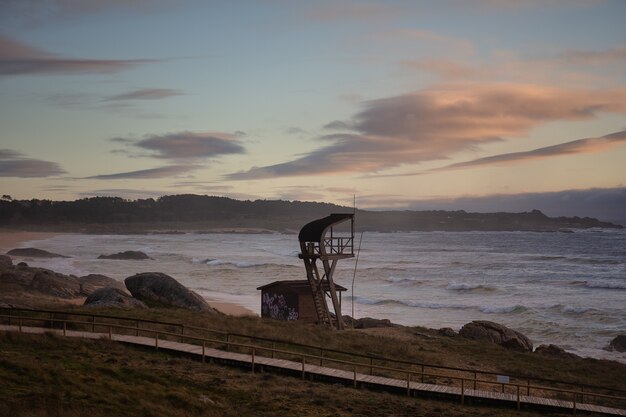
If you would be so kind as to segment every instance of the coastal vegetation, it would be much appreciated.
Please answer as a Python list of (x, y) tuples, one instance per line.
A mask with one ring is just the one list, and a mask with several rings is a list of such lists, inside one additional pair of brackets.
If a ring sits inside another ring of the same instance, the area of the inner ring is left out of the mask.
[[(29, 200), (16, 200), (5, 198), (0, 200), (0, 226), (26, 229), (99, 233), (140, 233), (154, 231), (158, 232), (231, 230), (258, 231), (296, 231), (312, 219), (323, 217), (334, 212), (351, 212), (353, 208), (326, 203), (272, 200), (241, 201), (223, 197), (195, 195), (174, 195), (157, 198), (128, 200), (117, 197), (93, 197), (73, 201)], [(357, 231), (471, 231), (475, 230), (494, 231), (566, 231), (573, 228), (589, 228), (593, 227), (618, 228), (622, 226), (586, 217), (549, 217), (538, 210), (520, 213), (469, 213), (465, 211), (378, 211), (356, 210), (358, 221), (356, 225)]]
[[(4, 382), (0, 389), (0, 415), (153, 415), (213, 416), (244, 415), (275, 415), (279, 413), (315, 416), (414, 415), (505, 416), (514, 412), (509, 408), (458, 404), (425, 398), (408, 398), (404, 396), (302, 380), (298, 378), (275, 374), (251, 374), (249, 370), (202, 363), (170, 353), (127, 346), (105, 340), (69, 340), (50, 333), (40, 336), (0, 333), (0, 377)], [(265, 320), (258, 317), (236, 317), (176, 308), (124, 309), (88, 309), (42, 300), (38, 307), (61, 309), (69, 313), (87, 312), (136, 319), (159, 320), (227, 332), (257, 336), (355, 353), (444, 366), (477, 369), (501, 374), (560, 380), (574, 384), (603, 386), (615, 390), (626, 391), (626, 365), (604, 360), (544, 356), (533, 353), (514, 352), (493, 344), (464, 338), (421, 327), (399, 327), (336, 331), (310, 324)], [(516, 415), (540, 415), (538, 411), (525, 410)]]

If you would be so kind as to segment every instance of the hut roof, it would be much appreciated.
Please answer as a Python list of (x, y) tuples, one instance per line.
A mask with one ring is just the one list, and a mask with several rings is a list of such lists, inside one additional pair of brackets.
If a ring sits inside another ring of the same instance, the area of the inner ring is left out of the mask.
[[(279, 285), (284, 285), (289, 287), (297, 291), (301, 290), (304, 291), (310, 291), (310, 286), (308, 280), (287, 280), (283, 281), (277, 281), (258, 287), (257, 290), (263, 290)], [(347, 291), (347, 289), (341, 285), (335, 284), (336, 291)], [(322, 283), (323, 290), (327, 291), (329, 290), (329, 286), (328, 282), (324, 281)]]
[(324, 233), (327, 228), (335, 224), (354, 218), (354, 213), (335, 213), (320, 219), (318, 219), (304, 225), (300, 231), (298, 238), (300, 242), (321, 242)]

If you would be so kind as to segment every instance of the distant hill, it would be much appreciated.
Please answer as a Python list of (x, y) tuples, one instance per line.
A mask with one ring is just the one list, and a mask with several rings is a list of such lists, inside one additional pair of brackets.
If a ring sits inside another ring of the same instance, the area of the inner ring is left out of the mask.
[[(28, 200), (0, 200), (0, 226), (29, 228), (36, 227), (42, 230), (125, 233), (156, 231), (231, 229), (264, 229), (276, 231), (296, 231), (309, 221), (337, 212), (352, 212), (352, 208), (327, 203), (273, 200), (242, 201), (223, 197), (192, 195), (174, 195), (151, 199), (126, 200), (118, 197), (95, 197), (72, 201)], [(520, 213), (470, 213), (463, 211), (377, 211), (357, 210), (356, 225), (358, 231), (554, 231), (578, 228), (622, 228), (622, 226), (587, 217), (563, 217), (551, 218), (536, 210)]]

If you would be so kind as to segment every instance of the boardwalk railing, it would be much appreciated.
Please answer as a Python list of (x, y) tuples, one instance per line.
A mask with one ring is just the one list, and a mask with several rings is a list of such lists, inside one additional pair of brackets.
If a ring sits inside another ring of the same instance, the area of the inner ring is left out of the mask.
[(21, 331), (22, 327), (41, 327), (55, 329), (66, 335), (69, 330), (77, 330), (108, 335), (109, 340), (114, 335), (140, 336), (154, 338), (154, 346), (157, 350), (164, 341), (172, 341), (202, 346), (202, 361), (205, 361), (205, 349), (210, 348), (250, 355), (251, 370), (255, 372), (255, 357), (285, 359), (302, 364), (302, 376), (304, 377), (307, 364), (350, 372), (354, 375), (353, 382), (357, 386), (357, 375), (365, 375), (406, 381), (406, 393), (411, 396), (413, 383), (418, 383), (453, 387), (460, 397), (461, 404), (465, 402), (465, 397), (477, 391), (494, 393), (493, 399), (505, 398), (510, 402), (516, 402), (518, 410), (530, 397), (546, 399), (546, 405), (560, 401), (569, 401), (570, 407), (575, 413), (580, 404), (593, 405), (626, 409), (626, 392), (612, 388), (512, 375), (502, 375), (492, 372), (462, 368), (441, 366), (348, 352), (286, 341), (185, 325), (180, 323), (130, 318), (77, 312), (7, 308), (0, 308), (0, 323), (15, 326)]

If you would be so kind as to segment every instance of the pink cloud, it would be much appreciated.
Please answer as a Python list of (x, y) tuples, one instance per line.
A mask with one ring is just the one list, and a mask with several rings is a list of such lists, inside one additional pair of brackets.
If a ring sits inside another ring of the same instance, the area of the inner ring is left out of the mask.
[[(321, 140), (329, 144), (291, 161), (229, 174), (229, 179), (252, 179), (315, 174), (319, 175), (355, 172), (373, 172), (401, 165), (449, 158), (453, 154), (491, 142), (524, 136), (533, 128), (551, 121), (572, 121), (594, 119), (599, 112), (626, 113), (626, 89), (602, 90), (568, 89), (534, 85), (500, 84), (447, 84), (413, 93), (366, 102), (359, 113), (341, 125), (355, 132), (322, 136)], [(586, 141), (587, 148), (580, 142), (577, 152), (590, 151), (597, 148)]]

